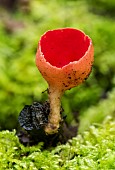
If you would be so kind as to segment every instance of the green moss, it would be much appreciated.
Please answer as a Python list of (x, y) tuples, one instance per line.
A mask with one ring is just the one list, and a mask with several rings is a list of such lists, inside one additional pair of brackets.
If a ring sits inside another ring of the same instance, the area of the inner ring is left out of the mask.
[(99, 103), (96, 106), (92, 106), (90, 107), (81, 114), (83, 115), (80, 115), (80, 121), (79, 132), (83, 132), (84, 130), (88, 129), (89, 126), (93, 123), (100, 123), (106, 118), (104, 117), (110, 116), (108, 115), (114, 116), (115, 108), (115, 103), (114, 105), (115, 99), (115, 89), (112, 90), (112, 91), (108, 93), (106, 99), (101, 99)]
[(114, 12), (115, 6), (115, 1), (113, 0), (108, 0), (110, 1), (106, 0), (94, 0), (96, 1), (86, 0), (91, 4), (89, 5), (93, 8), (94, 12), (98, 13), (99, 14), (104, 14), (112, 16), (112, 17), (115, 16), (115, 10)]
[(19, 143), (18, 139), (15, 135), (15, 130), (14, 132), (4, 131), (0, 132), (0, 166), (1, 170), (8, 170), (6, 169), (13, 170), (11, 169), (19, 170), (23, 169), (28, 170), (39, 170), (37, 169), (46, 170), (56, 170), (54, 169), (59, 170), (59, 169), (63, 170), (67, 169), (72, 170), (82, 169), (80, 170), (101, 169), (99, 170), (115, 169), (115, 161), (114, 163), (115, 157), (115, 122), (111, 117), (107, 117), (102, 125), (98, 124), (95, 126), (91, 126), (88, 131), (86, 131), (80, 135), (79, 135), (68, 142), (67, 144), (58, 146), (56, 148), (52, 148), (52, 150), (46, 150), (42, 151), (42, 145), (41, 143), (36, 146), (29, 147), (25, 147), (21, 144)]

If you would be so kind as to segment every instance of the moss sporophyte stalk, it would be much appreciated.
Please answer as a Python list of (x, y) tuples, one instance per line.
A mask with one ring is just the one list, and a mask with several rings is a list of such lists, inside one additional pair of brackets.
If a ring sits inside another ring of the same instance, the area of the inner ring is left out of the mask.
[(48, 122), (46, 126), (45, 127), (45, 132), (48, 134), (52, 134), (57, 133), (61, 122), (60, 107), (61, 109), (61, 97), (65, 91), (79, 85), (80, 84), (85, 80), (87, 79), (91, 71), (94, 58), (94, 51), (91, 38), (85, 34), (85, 33), (80, 30), (71, 28), (64, 28), (62, 29), (50, 30), (43, 34), (38, 44), (38, 47), (36, 55), (36, 63), (37, 67), (41, 73), (44, 78), (47, 82), (49, 86), (49, 93), (50, 113), (48, 117)]

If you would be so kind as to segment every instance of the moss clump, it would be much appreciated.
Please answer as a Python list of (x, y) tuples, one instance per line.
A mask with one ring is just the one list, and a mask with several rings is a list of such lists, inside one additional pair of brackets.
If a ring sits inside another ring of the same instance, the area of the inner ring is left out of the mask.
[(50, 170), (63, 170), (67, 169), (71, 170), (84, 169), (82, 170), (101, 169), (99, 170), (115, 169), (115, 120), (112, 120), (112, 118), (108, 117), (103, 123), (102, 125), (94, 125), (90, 127), (89, 131), (86, 131), (82, 134), (75, 137), (71, 140), (65, 145), (61, 145), (56, 147), (57, 148), (52, 148), (52, 150), (46, 150), (42, 151), (42, 143), (40, 143), (36, 146), (29, 147), (25, 147), (21, 144), (19, 143), (18, 139), (15, 135), (15, 131), (11, 132), (7, 131), (4, 131), (0, 132), (0, 164), (1, 170), (8, 170), (6, 169), (13, 170), (11, 169), (19, 170), (23, 169), (28, 170), (36, 170), (41, 169), (41, 170), (45, 169)]
[(104, 99), (100, 100), (96, 106), (92, 106), (88, 109), (86, 111), (85, 110), (81, 116), (80, 114), (80, 120), (79, 131), (80, 133), (87, 129), (88, 129), (89, 126), (93, 123), (100, 123), (106, 118), (104, 117), (110, 116), (108, 115), (114, 116), (115, 108), (114, 101), (115, 103), (115, 90), (114, 87), (112, 91), (107, 93), (106, 99)]

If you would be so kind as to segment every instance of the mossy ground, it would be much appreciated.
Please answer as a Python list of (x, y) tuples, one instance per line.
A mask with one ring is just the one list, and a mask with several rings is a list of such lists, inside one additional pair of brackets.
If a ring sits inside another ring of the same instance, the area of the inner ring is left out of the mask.
[(44, 170), (63, 170), (67, 169), (72, 170), (92, 170), (90, 169), (96, 170), (100, 169), (101, 170), (115, 169), (115, 121), (111, 117), (107, 117), (105, 121), (104, 121), (102, 125), (98, 124), (91, 126), (88, 131), (86, 131), (69, 141), (68, 142), (67, 144), (58, 146), (54, 148), (50, 148), (50, 150), (42, 150), (43, 144), (44, 143), (39, 143), (38, 145), (30, 147), (25, 147), (21, 144), (19, 142), (14, 130), (13, 132), (5, 131), (0, 132), (0, 166), (1, 170), (13, 170), (11, 169), (19, 170), (23, 169), (28, 170), (39, 170), (37, 169)]

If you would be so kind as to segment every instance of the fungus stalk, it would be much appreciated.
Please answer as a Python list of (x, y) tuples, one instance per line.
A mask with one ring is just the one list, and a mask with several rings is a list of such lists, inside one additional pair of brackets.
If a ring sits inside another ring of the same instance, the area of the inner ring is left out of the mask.
[(79, 30), (71, 28), (62, 28), (64, 29), (60, 29), (48, 31), (44, 34), (43, 35), (40, 40), (36, 55), (36, 64), (39, 70), (44, 78), (47, 82), (49, 86), (49, 95), (50, 109), (50, 113), (48, 119), (48, 123), (45, 128), (45, 132), (48, 134), (52, 134), (57, 133), (60, 126), (61, 118), (60, 112), (61, 104), (61, 97), (63, 93), (67, 90), (72, 88), (80, 84), (86, 79), (87, 79), (91, 71), (92, 65), (94, 58), (93, 59), (94, 52), (93, 48), (92, 41), (85, 33)]
[(54, 86), (49, 86), (49, 95), (48, 93), (49, 97), (50, 109), (50, 113), (48, 119), (48, 123), (46, 127), (45, 128), (45, 132), (48, 134), (52, 134), (58, 132), (60, 121), (61, 123), (60, 107), (61, 109), (61, 101), (62, 91), (56, 87)]

